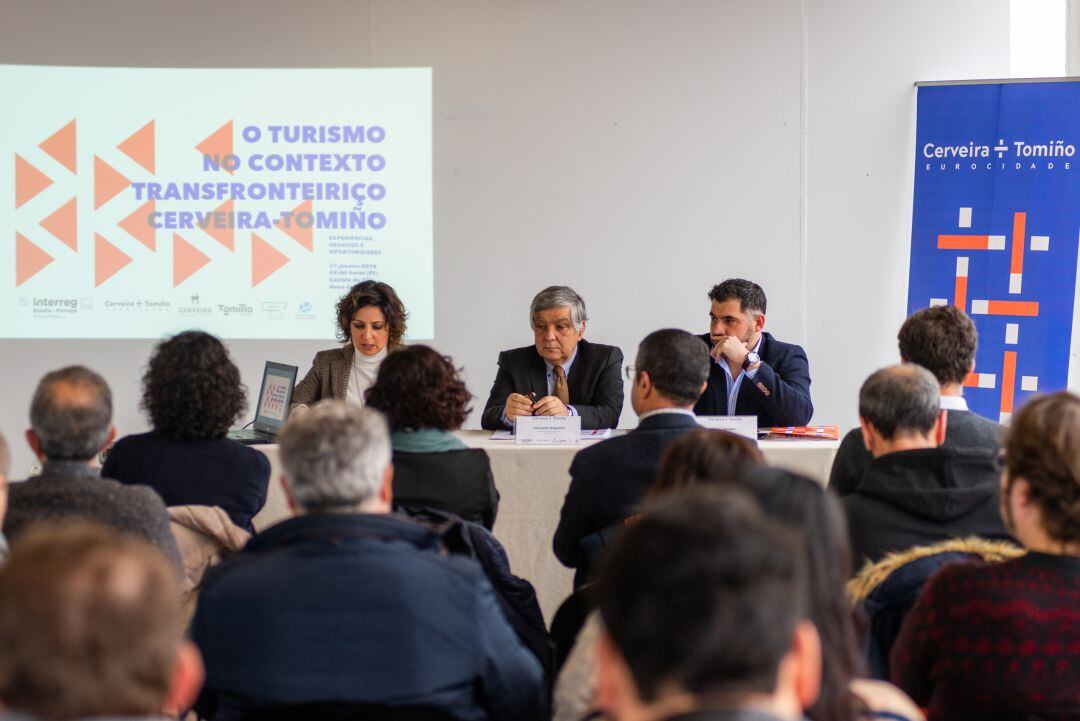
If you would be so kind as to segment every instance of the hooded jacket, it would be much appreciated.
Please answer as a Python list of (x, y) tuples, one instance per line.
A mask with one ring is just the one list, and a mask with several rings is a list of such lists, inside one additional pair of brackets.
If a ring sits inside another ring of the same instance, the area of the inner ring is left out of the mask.
[(856, 562), (876, 562), (889, 553), (959, 537), (974, 536), (999, 540), (1011, 540), (999, 515), (999, 476), (990, 451), (940, 448), (897, 451), (877, 458), (869, 465), (857, 490), (842, 500), (846, 513)]

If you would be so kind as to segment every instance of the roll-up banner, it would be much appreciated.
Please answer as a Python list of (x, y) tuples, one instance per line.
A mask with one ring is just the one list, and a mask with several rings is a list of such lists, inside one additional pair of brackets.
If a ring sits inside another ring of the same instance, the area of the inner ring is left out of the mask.
[(972, 411), (1005, 424), (1030, 395), (1064, 389), (1069, 385), (1080, 222), (1080, 81), (924, 84), (918, 88), (913, 213), (908, 302), (908, 313), (932, 305), (954, 304), (969, 314), (978, 329), (979, 343), (974, 371), (965, 380), (964, 394)]

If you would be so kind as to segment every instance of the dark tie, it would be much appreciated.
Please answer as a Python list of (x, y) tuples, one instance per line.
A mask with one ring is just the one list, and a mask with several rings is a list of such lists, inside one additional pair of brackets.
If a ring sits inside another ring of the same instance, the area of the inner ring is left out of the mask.
[(569, 405), (569, 393), (567, 381), (565, 373), (560, 365), (553, 366), (555, 378), (553, 393), (564, 405)]

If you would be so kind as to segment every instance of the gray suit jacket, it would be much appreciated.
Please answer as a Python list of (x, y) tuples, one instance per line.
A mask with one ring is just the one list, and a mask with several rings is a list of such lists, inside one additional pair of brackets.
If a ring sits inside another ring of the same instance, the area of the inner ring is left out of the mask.
[[(970, 411), (948, 410), (947, 415), (946, 436), (943, 447), (958, 449), (979, 449), (994, 451), (1001, 446), (1002, 426)], [(863, 442), (860, 430), (856, 427), (845, 436), (834, 459), (828, 486), (841, 496), (849, 495), (855, 491), (863, 475), (873, 458)]]
[(355, 350), (352, 344), (348, 343), (341, 347), (318, 352), (314, 357), (311, 368), (294, 390), (291, 407), (303, 404), (308, 405), (323, 399), (345, 400)]

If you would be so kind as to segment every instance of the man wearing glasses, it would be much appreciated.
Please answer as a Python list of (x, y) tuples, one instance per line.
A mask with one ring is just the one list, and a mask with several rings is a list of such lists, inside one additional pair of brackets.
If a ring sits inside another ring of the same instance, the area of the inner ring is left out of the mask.
[(691, 409), (704, 389), (709, 371), (709, 357), (706, 347), (695, 337), (683, 330), (665, 329), (650, 334), (640, 344), (634, 366), (626, 369), (632, 383), (631, 403), (639, 419), (639, 427), (627, 433), (583, 449), (575, 455), (570, 468), (571, 481), (553, 541), (555, 555), (566, 566), (578, 569), (575, 579), (575, 589), (589, 580), (590, 570), (613, 533), (636, 508), (652, 480), (663, 453), (669, 444), (683, 434), (699, 427)]
[(624, 357), (618, 347), (591, 343), (584, 339), (587, 316), (583, 299), (571, 287), (551, 286), (539, 292), (531, 302), (530, 321), (534, 334), (534, 345), (500, 352), (498, 363), (499, 368), (481, 419), (482, 428), (490, 430), (512, 428), (514, 419), (520, 416), (580, 416), (582, 430), (616, 428), (623, 404), (623, 385), (620, 369)]

